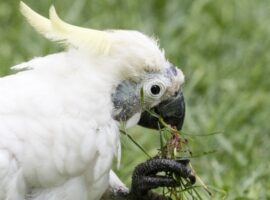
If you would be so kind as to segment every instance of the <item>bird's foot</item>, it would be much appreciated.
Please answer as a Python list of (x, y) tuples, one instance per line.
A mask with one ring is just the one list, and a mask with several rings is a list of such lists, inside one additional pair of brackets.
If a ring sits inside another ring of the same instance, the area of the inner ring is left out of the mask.
[(131, 189), (130, 192), (130, 199), (135, 200), (169, 200), (170, 198), (153, 192), (150, 190), (160, 187), (176, 187), (180, 185), (172, 176), (166, 175), (158, 175), (159, 172), (165, 172), (170, 174), (174, 174), (181, 177), (186, 179), (192, 184), (196, 183), (196, 178), (188, 167), (189, 160), (176, 160), (159, 158), (155, 158), (147, 161), (143, 163), (138, 165), (133, 172)]

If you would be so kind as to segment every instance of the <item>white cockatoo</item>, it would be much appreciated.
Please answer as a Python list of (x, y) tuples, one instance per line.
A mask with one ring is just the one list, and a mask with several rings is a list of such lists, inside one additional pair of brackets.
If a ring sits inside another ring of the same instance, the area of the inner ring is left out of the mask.
[[(137, 31), (123, 30), (112, 30), (102, 31), (78, 27), (64, 22), (57, 16), (54, 6), (50, 8), (49, 19), (37, 14), (21, 1), (20, 8), (22, 13), (35, 30), (50, 40), (60, 42), (66, 46), (66, 51), (42, 57), (38, 57), (13, 67), (14, 70), (20, 70), (15, 74), (0, 78), (0, 194), (0, 200), (97, 200), (105, 197), (105, 191), (118, 191), (126, 188), (111, 170), (113, 156), (120, 157), (119, 124), (129, 127), (139, 124), (151, 128), (157, 128), (157, 119), (143, 110), (153, 109), (164, 118), (166, 122), (181, 128), (183, 120), (184, 104), (181, 89), (184, 79), (183, 73), (167, 61), (164, 54), (155, 40)], [(146, 162), (146, 166), (154, 166), (153, 173), (168, 167), (173, 171), (180, 169), (188, 171), (182, 163), (161, 159), (157, 162), (152, 160)], [(141, 164), (134, 176), (134, 191), (143, 191), (166, 184), (160, 180), (152, 186), (142, 187), (137, 190), (140, 180), (136, 176), (145, 174)], [(188, 177), (187, 173), (181, 172), (184, 177)]]

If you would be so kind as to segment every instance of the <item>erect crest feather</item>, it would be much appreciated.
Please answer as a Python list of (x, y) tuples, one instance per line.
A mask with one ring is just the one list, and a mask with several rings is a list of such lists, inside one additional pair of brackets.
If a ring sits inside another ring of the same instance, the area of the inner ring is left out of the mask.
[(54, 7), (55, 6), (51, 6), (49, 14), (49, 19), (42, 16), (34, 11), (24, 3), (20, 1), (20, 7), (21, 13), (25, 16), (27, 20), (33, 28), (50, 40), (63, 42), (63, 43), (77, 47), (85, 47), (89, 48), (95, 52), (99, 54), (105, 54), (109, 53), (112, 43), (111, 39), (109, 37), (108, 33), (102, 31), (75, 26), (67, 23), (61, 20), (58, 16)]

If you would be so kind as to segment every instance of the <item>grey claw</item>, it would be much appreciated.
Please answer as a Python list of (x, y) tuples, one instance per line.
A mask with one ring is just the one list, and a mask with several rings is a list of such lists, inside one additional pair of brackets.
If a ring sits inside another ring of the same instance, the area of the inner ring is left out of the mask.
[[(194, 175), (192, 175), (191, 171), (188, 167), (189, 159), (175, 160), (158, 158), (154, 158), (147, 161), (141, 164), (136, 167), (133, 173), (132, 180), (131, 193), (132, 193), (142, 197), (137, 199), (143, 199), (142, 196), (149, 196), (150, 190), (160, 187), (176, 187), (180, 185), (177, 182), (172, 176), (166, 175), (162, 176), (156, 174), (162, 172), (173, 173), (176, 175), (189, 180), (192, 185), (197, 181)], [(160, 195), (154, 197), (156, 198), (151, 198), (149, 197), (145, 199), (149, 200), (169, 200), (169, 197), (165, 197)]]

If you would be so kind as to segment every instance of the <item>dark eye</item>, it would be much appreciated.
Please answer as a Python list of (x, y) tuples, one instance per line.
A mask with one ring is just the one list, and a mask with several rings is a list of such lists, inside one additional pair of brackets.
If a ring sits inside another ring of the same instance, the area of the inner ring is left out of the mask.
[(159, 94), (161, 90), (160, 86), (156, 85), (152, 85), (154, 86), (151, 86), (151, 93), (154, 95), (158, 95)]

